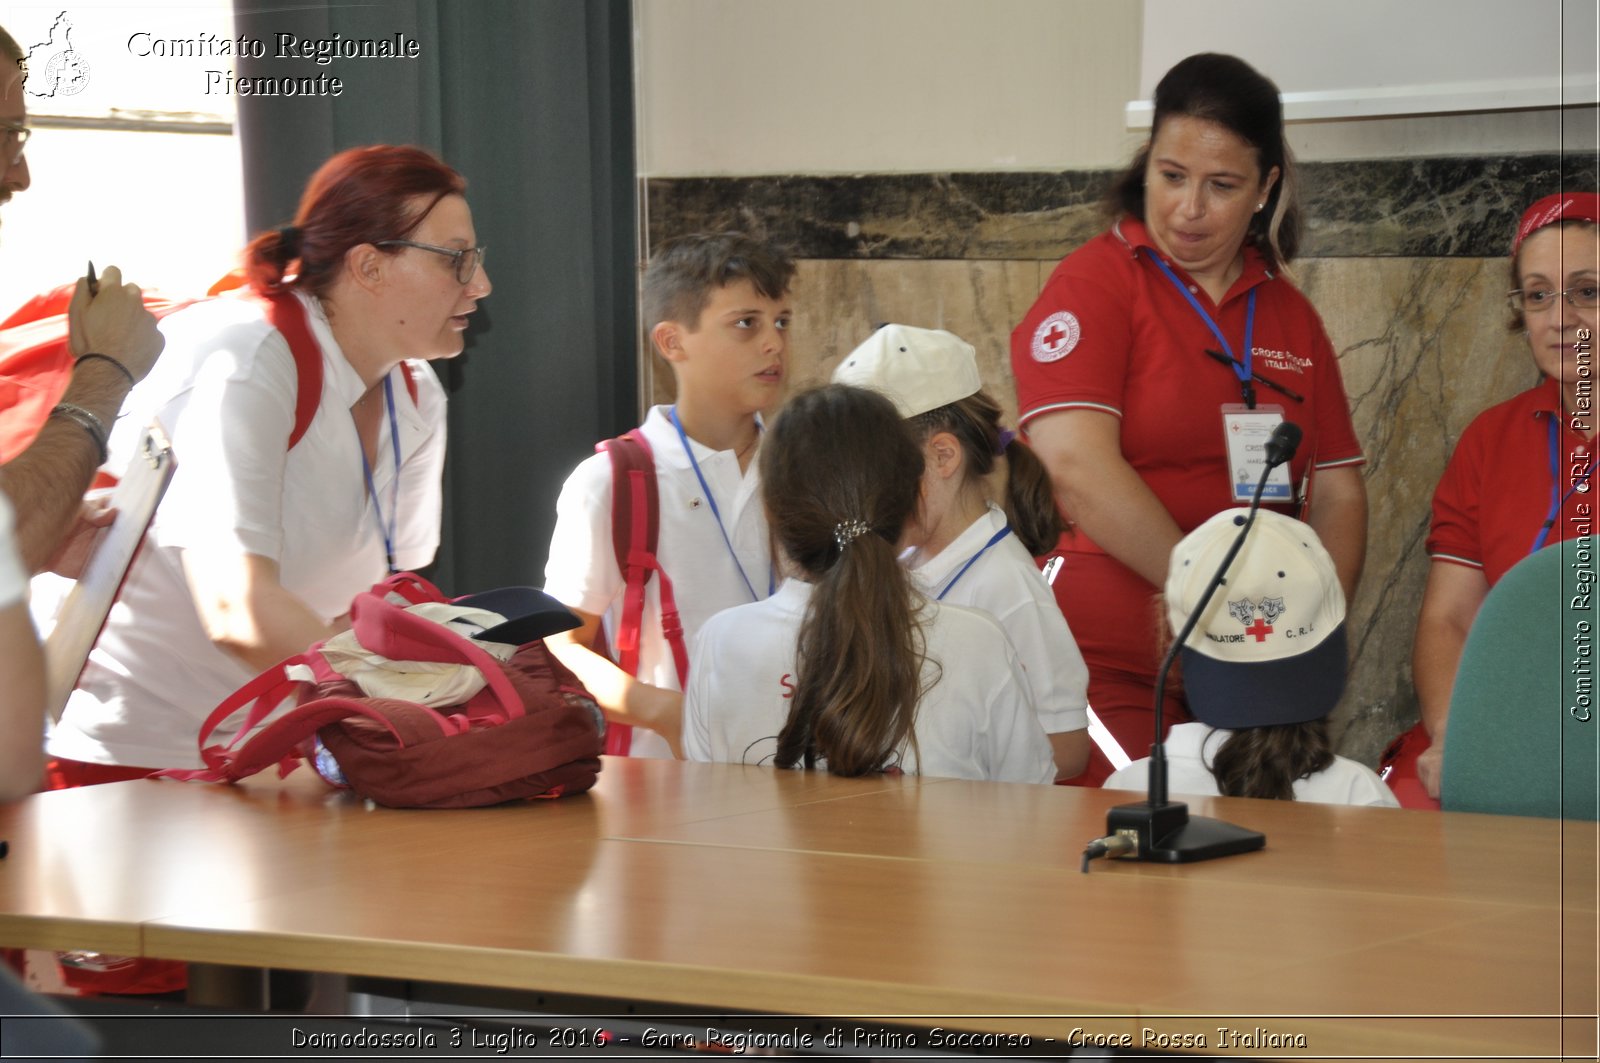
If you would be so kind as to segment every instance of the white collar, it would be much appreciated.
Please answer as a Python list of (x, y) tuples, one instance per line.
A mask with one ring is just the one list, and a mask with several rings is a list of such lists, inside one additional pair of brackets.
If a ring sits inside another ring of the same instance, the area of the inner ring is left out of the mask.
[(924, 589), (932, 593), (943, 587), (947, 580), (978, 553), (990, 539), (1006, 525), (1005, 513), (991, 501), (984, 512), (934, 557), (924, 559), (914, 556), (912, 563), (908, 566)]

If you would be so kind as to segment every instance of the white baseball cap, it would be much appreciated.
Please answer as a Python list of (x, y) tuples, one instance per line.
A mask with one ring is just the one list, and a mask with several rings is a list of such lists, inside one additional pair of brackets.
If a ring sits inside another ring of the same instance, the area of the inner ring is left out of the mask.
[(905, 419), (945, 406), (977, 393), (982, 388), (974, 346), (949, 332), (890, 323), (881, 327), (849, 354), (833, 373), (832, 382), (877, 390), (891, 399)]
[[(1343, 691), (1347, 672), (1345, 598), (1331, 558), (1310, 526), (1279, 513), (1259, 510), (1244, 544), (1181, 650), (1183, 681), (1190, 710), (1201, 721), (1218, 728), (1234, 728), (1290, 724), (1319, 719), (1331, 712)], [(1238, 508), (1216, 514), (1182, 539), (1172, 552), (1165, 592), (1172, 631), (1180, 631), (1238, 534), (1249, 510)]]

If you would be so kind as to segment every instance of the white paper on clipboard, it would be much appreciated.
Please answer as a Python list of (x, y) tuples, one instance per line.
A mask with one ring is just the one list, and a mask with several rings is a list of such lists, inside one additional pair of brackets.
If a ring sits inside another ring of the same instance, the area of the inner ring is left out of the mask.
[(176, 463), (168, 438), (159, 423), (152, 423), (141, 436), (135, 455), (109, 500), (116, 513), (112, 524), (103, 531), (80, 576), (61, 605), (54, 627), (44, 642), (50, 720), (58, 722), (135, 557), (157, 507), (171, 479)]

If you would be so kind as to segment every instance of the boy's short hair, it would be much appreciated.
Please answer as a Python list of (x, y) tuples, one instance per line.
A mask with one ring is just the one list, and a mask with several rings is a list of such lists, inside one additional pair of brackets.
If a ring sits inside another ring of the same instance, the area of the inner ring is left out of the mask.
[(668, 240), (651, 259), (644, 273), (642, 300), (646, 330), (668, 320), (698, 328), (699, 318), (716, 290), (741, 281), (749, 281), (759, 294), (769, 299), (780, 299), (788, 291), (796, 269), (794, 261), (778, 247), (739, 232), (694, 233)]

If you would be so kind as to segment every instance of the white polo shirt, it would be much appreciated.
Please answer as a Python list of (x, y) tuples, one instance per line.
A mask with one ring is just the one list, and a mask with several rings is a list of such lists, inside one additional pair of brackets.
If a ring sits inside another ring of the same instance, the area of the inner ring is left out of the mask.
[[(361, 451), (349, 408), (367, 390), (335, 341), (319, 302), (302, 295), (323, 359), (323, 387), (317, 412), (297, 446), (288, 451), (298, 380), (287, 342), (266, 320), (254, 300), (219, 297), (173, 315), (161, 322), (168, 344), (153, 373), (132, 392), (112, 439), (111, 469), (125, 469), (140, 431), (155, 417), (166, 426), (176, 460), (175, 475), (82, 678), (46, 748), (52, 755), (90, 762), (159, 768), (199, 766), (196, 741), (201, 722), (218, 703), (253, 676), (247, 667), (212, 644), (195, 609), (180, 561), (184, 548), (228, 549), (277, 561), (283, 586), (327, 621), (346, 613), (353, 598), (386, 575), (384, 537), (364, 478)], [(391, 373), (401, 461), (396, 469), (387, 413), (380, 431), (373, 485), (385, 518), (395, 514), (395, 562), (403, 570), (430, 563), (438, 544), (445, 442), (445, 392), (426, 363), (411, 363), (419, 399), (413, 405), (399, 369)]]
[(14, 510), (5, 492), (0, 489), (0, 609), (4, 609), (25, 600), (28, 587), (27, 574), (21, 559), (15, 535)]
[[(734, 451), (715, 451), (691, 439), (688, 444), (716, 504), (727, 543), (678, 432), (667, 416), (669, 406), (652, 407), (641, 428), (653, 454), (660, 510), (657, 558), (670, 577), (688, 651), (693, 654), (702, 626), (717, 612), (765, 598), (772, 588), (772, 568), (756, 458), (741, 472)], [(581, 462), (565, 482), (557, 503), (557, 519), (548, 556), (544, 591), (569, 607), (603, 617), (612, 645), (625, 584), (615, 556), (612, 527), (612, 467), (609, 455), (598, 453)], [(681, 690), (674, 659), (661, 627), (659, 580), (648, 583), (641, 625), (639, 679), (664, 689)], [(631, 755), (670, 757), (666, 742), (647, 730), (634, 729)]]
[[(1048, 735), (1087, 728), (1087, 667), (1049, 586), (1016, 535), (1007, 535), (984, 552), (984, 545), (1007, 524), (1004, 512), (991, 502), (987, 511), (933, 558), (912, 557), (910, 569), (924, 593), (943, 602), (980, 609), (996, 619), (1009, 637), (1025, 670), (1042, 726)], [(961, 569), (976, 556), (972, 566), (962, 574)]]
[[(1049, 784), (1056, 777), (1052, 751), (1033, 706), (1026, 678), (1005, 634), (991, 617), (975, 610), (928, 601), (919, 617), (926, 646), (922, 681), (928, 687), (918, 706), (914, 728), (916, 748), (908, 744), (901, 752), (901, 766), (908, 774)], [(769, 765), (792, 698), (798, 635), (812, 591), (811, 584), (791, 578), (768, 600), (723, 612), (705, 625), (695, 652), (685, 701), (684, 746), (688, 759)]]
[[(1198, 722), (1176, 724), (1170, 729), (1166, 744), (1169, 793), (1176, 795), (1217, 796), (1221, 793), (1209, 766), (1217, 750), (1232, 732), (1213, 728)], [(1395, 807), (1400, 807), (1393, 793), (1374, 771), (1355, 761), (1336, 756), (1333, 763), (1323, 771), (1293, 782), (1294, 800), (1318, 803)], [(1147, 790), (1149, 758), (1142, 758), (1113, 773), (1101, 786), (1108, 789)]]

